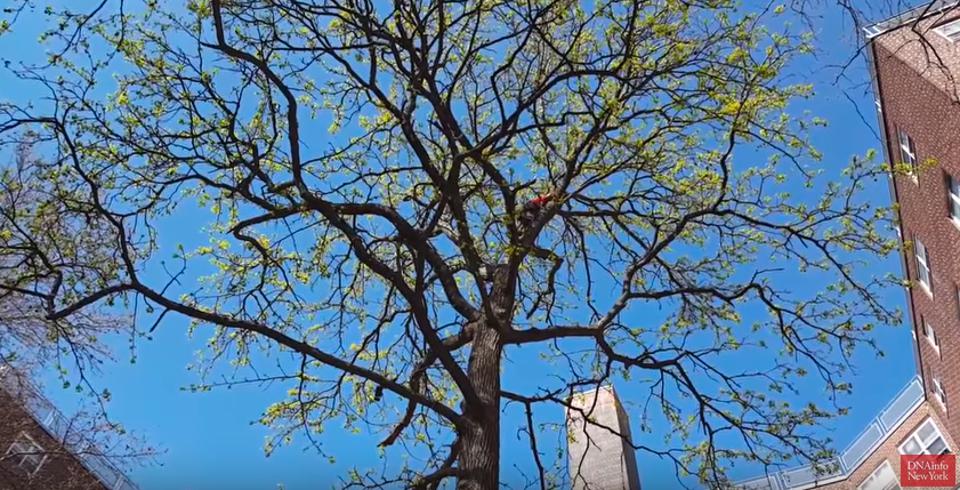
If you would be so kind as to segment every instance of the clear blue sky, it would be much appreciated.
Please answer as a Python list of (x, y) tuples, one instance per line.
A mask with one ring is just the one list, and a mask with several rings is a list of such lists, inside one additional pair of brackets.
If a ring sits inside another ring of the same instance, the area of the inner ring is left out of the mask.
[[(162, 465), (134, 469), (130, 476), (145, 490), (178, 489), (270, 489), (281, 483), (290, 489), (328, 488), (353, 465), (364, 467), (377, 463), (374, 440), (332, 429), (323, 436), (324, 447), (337, 458), (333, 463), (296, 443), (266, 458), (262, 449), (268, 430), (254, 423), (265, 406), (282, 398), (287, 387), (243, 386), (196, 395), (180, 389), (198, 381), (196, 374), (186, 370), (207, 337), (187, 338), (187, 320), (173, 317), (162, 324), (151, 341), (137, 342), (135, 364), (130, 364), (126, 339), (115, 339), (118, 362), (108, 366), (97, 381), (112, 391), (111, 416), (164, 451), (158, 462)], [(833, 85), (832, 72), (821, 69), (827, 64), (843, 62), (852, 49), (849, 28), (833, 12), (821, 20), (818, 40), (822, 53), (818, 60), (807, 59), (809, 66), (794, 66), (794, 71), (818, 84), (816, 97), (797, 110), (807, 109), (827, 119), (831, 125), (814, 133), (814, 141), (828, 165), (843, 166), (853, 156), (880, 146), (871, 127), (876, 124), (870, 99), (862, 99), (862, 92), (850, 91), (865, 114), (868, 125), (863, 122), (850, 101)], [(913, 349), (908, 327), (878, 329), (875, 339), (888, 356), (881, 360), (862, 350), (855, 359), (858, 369), (852, 379), (856, 393), (845, 402), (853, 407), (849, 416), (829, 428), (841, 448), (858, 434), (868, 419), (874, 416), (914, 374)], [(503, 433), (503, 480), (520, 481), (514, 463), (529, 472), (533, 467), (526, 439), (517, 439), (511, 428)], [(639, 455), (640, 474), (646, 488), (672, 488), (673, 467), (647, 454)], [(196, 230), (204, 223), (181, 220), (164, 230), (164, 247), (182, 241), (187, 247), (205, 244), (206, 238)], [(505, 384), (516, 385), (530, 379), (529, 373), (536, 360), (530, 353), (518, 352), (505, 366)], [(22, 100), (39, 95), (34, 89), (13, 83), (5, 73), (0, 76), (0, 97), (14, 97)], [(34, 39), (22, 32), (0, 42), (0, 52), (6, 52), (11, 45), (36, 46)], [(76, 402), (70, 390), (50, 389), (49, 396), (66, 409)], [(896, 256), (875, 265), (877, 273), (900, 271)], [(890, 201), (885, 180), (870, 190), (878, 202)], [(867, 81), (864, 67), (858, 62), (847, 73), (851, 79)], [(903, 291), (890, 291), (889, 302), (904, 307)], [(754, 476), (758, 468), (737, 468), (736, 477)], [(541, 441), (548, 454), (555, 448), (556, 436)], [(637, 394), (621, 389), (619, 394), (628, 402), (637, 399)], [(519, 413), (509, 411), (505, 426), (512, 427)], [(561, 413), (542, 415), (560, 420)], [(17, 26), (27, 33), (28, 24)]]

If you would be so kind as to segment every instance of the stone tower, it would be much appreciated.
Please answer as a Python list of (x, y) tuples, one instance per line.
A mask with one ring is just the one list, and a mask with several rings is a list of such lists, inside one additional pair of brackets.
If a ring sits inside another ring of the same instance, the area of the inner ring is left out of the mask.
[[(628, 418), (612, 386), (607, 386), (575, 394), (566, 415), (568, 442), (569, 472), (573, 490), (641, 490), (634, 449), (628, 442), (631, 438)], [(625, 440), (608, 429), (623, 435)], [(589, 418), (592, 423), (585, 423), (585, 417)]]

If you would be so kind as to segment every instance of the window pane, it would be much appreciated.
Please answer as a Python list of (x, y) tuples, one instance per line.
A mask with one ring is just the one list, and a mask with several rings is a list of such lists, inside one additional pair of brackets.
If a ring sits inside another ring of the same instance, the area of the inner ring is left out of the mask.
[(919, 239), (915, 239), (916, 254), (918, 273), (918, 279), (929, 289), (932, 283), (931, 280), (931, 274), (926, 247), (924, 245)]
[(925, 286), (929, 288), (930, 284), (930, 277), (928, 268), (921, 264), (919, 268), (919, 279)]
[(906, 132), (900, 131), (898, 135), (900, 145), (901, 162), (910, 166), (911, 170), (915, 170), (917, 165), (915, 148), (913, 141)]
[(24, 433), (21, 433), (8, 449), (6, 455), (17, 455), (17, 465), (22, 468), (31, 473), (37, 472), (46, 457), (42, 454), (43, 448)]
[(942, 453), (947, 447), (943, 439), (938, 436), (935, 441), (928, 447), (927, 452), (930, 454), (937, 455)]
[(903, 454), (920, 454), (922, 451), (919, 445), (914, 438), (910, 438), (906, 444), (904, 444), (902, 448)]
[(936, 431), (933, 423), (928, 419), (918, 430), (916, 434), (920, 441), (925, 443), (934, 435)]
[(41, 454), (26, 454), (21, 462), (21, 466), (26, 468), (32, 471), (36, 470), (40, 465), (43, 459)]
[(899, 489), (896, 475), (888, 461), (877, 468), (858, 488), (858, 490), (886, 490)]
[(915, 165), (914, 164), (913, 158), (907, 150), (903, 147), (901, 147), (901, 161), (902, 163), (910, 165), (911, 167)]
[(949, 23), (942, 25), (935, 29), (947, 37), (952, 38), (960, 32), (960, 22), (954, 21)]

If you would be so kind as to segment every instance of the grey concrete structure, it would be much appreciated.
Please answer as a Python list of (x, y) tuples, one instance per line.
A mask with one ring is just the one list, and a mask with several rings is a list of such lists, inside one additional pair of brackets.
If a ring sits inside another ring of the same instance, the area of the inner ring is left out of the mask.
[(637, 490), (641, 488), (634, 449), (629, 442), (631, 438), (628, 418), (612, 386), (605, 387), (576, 394), (571, 401), (571, 407), (567, 412), (569, 471), (572, 487), (576, 490)]

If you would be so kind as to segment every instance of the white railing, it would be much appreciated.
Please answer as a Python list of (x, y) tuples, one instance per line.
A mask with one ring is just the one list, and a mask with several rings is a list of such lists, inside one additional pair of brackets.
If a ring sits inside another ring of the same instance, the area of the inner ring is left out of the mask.
[(875, 422), (871, 422), (864, 430), (848, 447), (842, 454), (841, 459), (845, 467), (852, 468), (856, 466), (866, 457), (871, 453), (873, 449), (883, 441), (885, 434), (879, 424)]
[(924, 397), (923, 385), (919, 377), (914, 377), (894, 398), (840, 454), (838, 458), (826, 466), (833, 466), (837, 470), (818, 474), (811, 465), (784, 470), (765, 476), (742, 481), (735, 484), (735, 488), (742, 490), (788, 490), (813, 487), (817, 485), (846, 478), (896, 430), (902, 422), (922, 404)]
[(94, 475), (110, 490), (138, 490), (137, 486), (118, 468), (105, 457), (90, 453), (87, 449), (94, 444), (85, 437), (71, 430), (70, 421), (48, 400), (40, 394), (38, 390), (19, 377), (10, 374), (8, 366), (0, 364), (0, 386), (26, 408), (33, 418), (55, 439), (60, 442)]
[(886, 19), (880, 21), (863, 27), (864, 34), (867, 39), (871, 39), (890, 30), (900, 26), (907, 22), (914, 20), (921, 15), (931, 16), (942, 12), (957, 5), (958, 0), (934, 0), (932, 4), (929, 2), (922, 2), (919, 6), (906, 10)]
[(785, 488), (796, 488), (805, 486), (843, 476), (843, 467), (839, 459), (823, 464), (825, 468), (830, 468), (830, 471), (818, 473), (814, 467), (809, 465), (780, 472), (780, 478)]
[(736, 488), (740, 490), (778, 490), (783, 488), (783, 484), (780, 480), (779, 475), (775, 473), (768, 476), (756, 478), (752, 479), (753, 480), (742, 481), (736, 484)]

